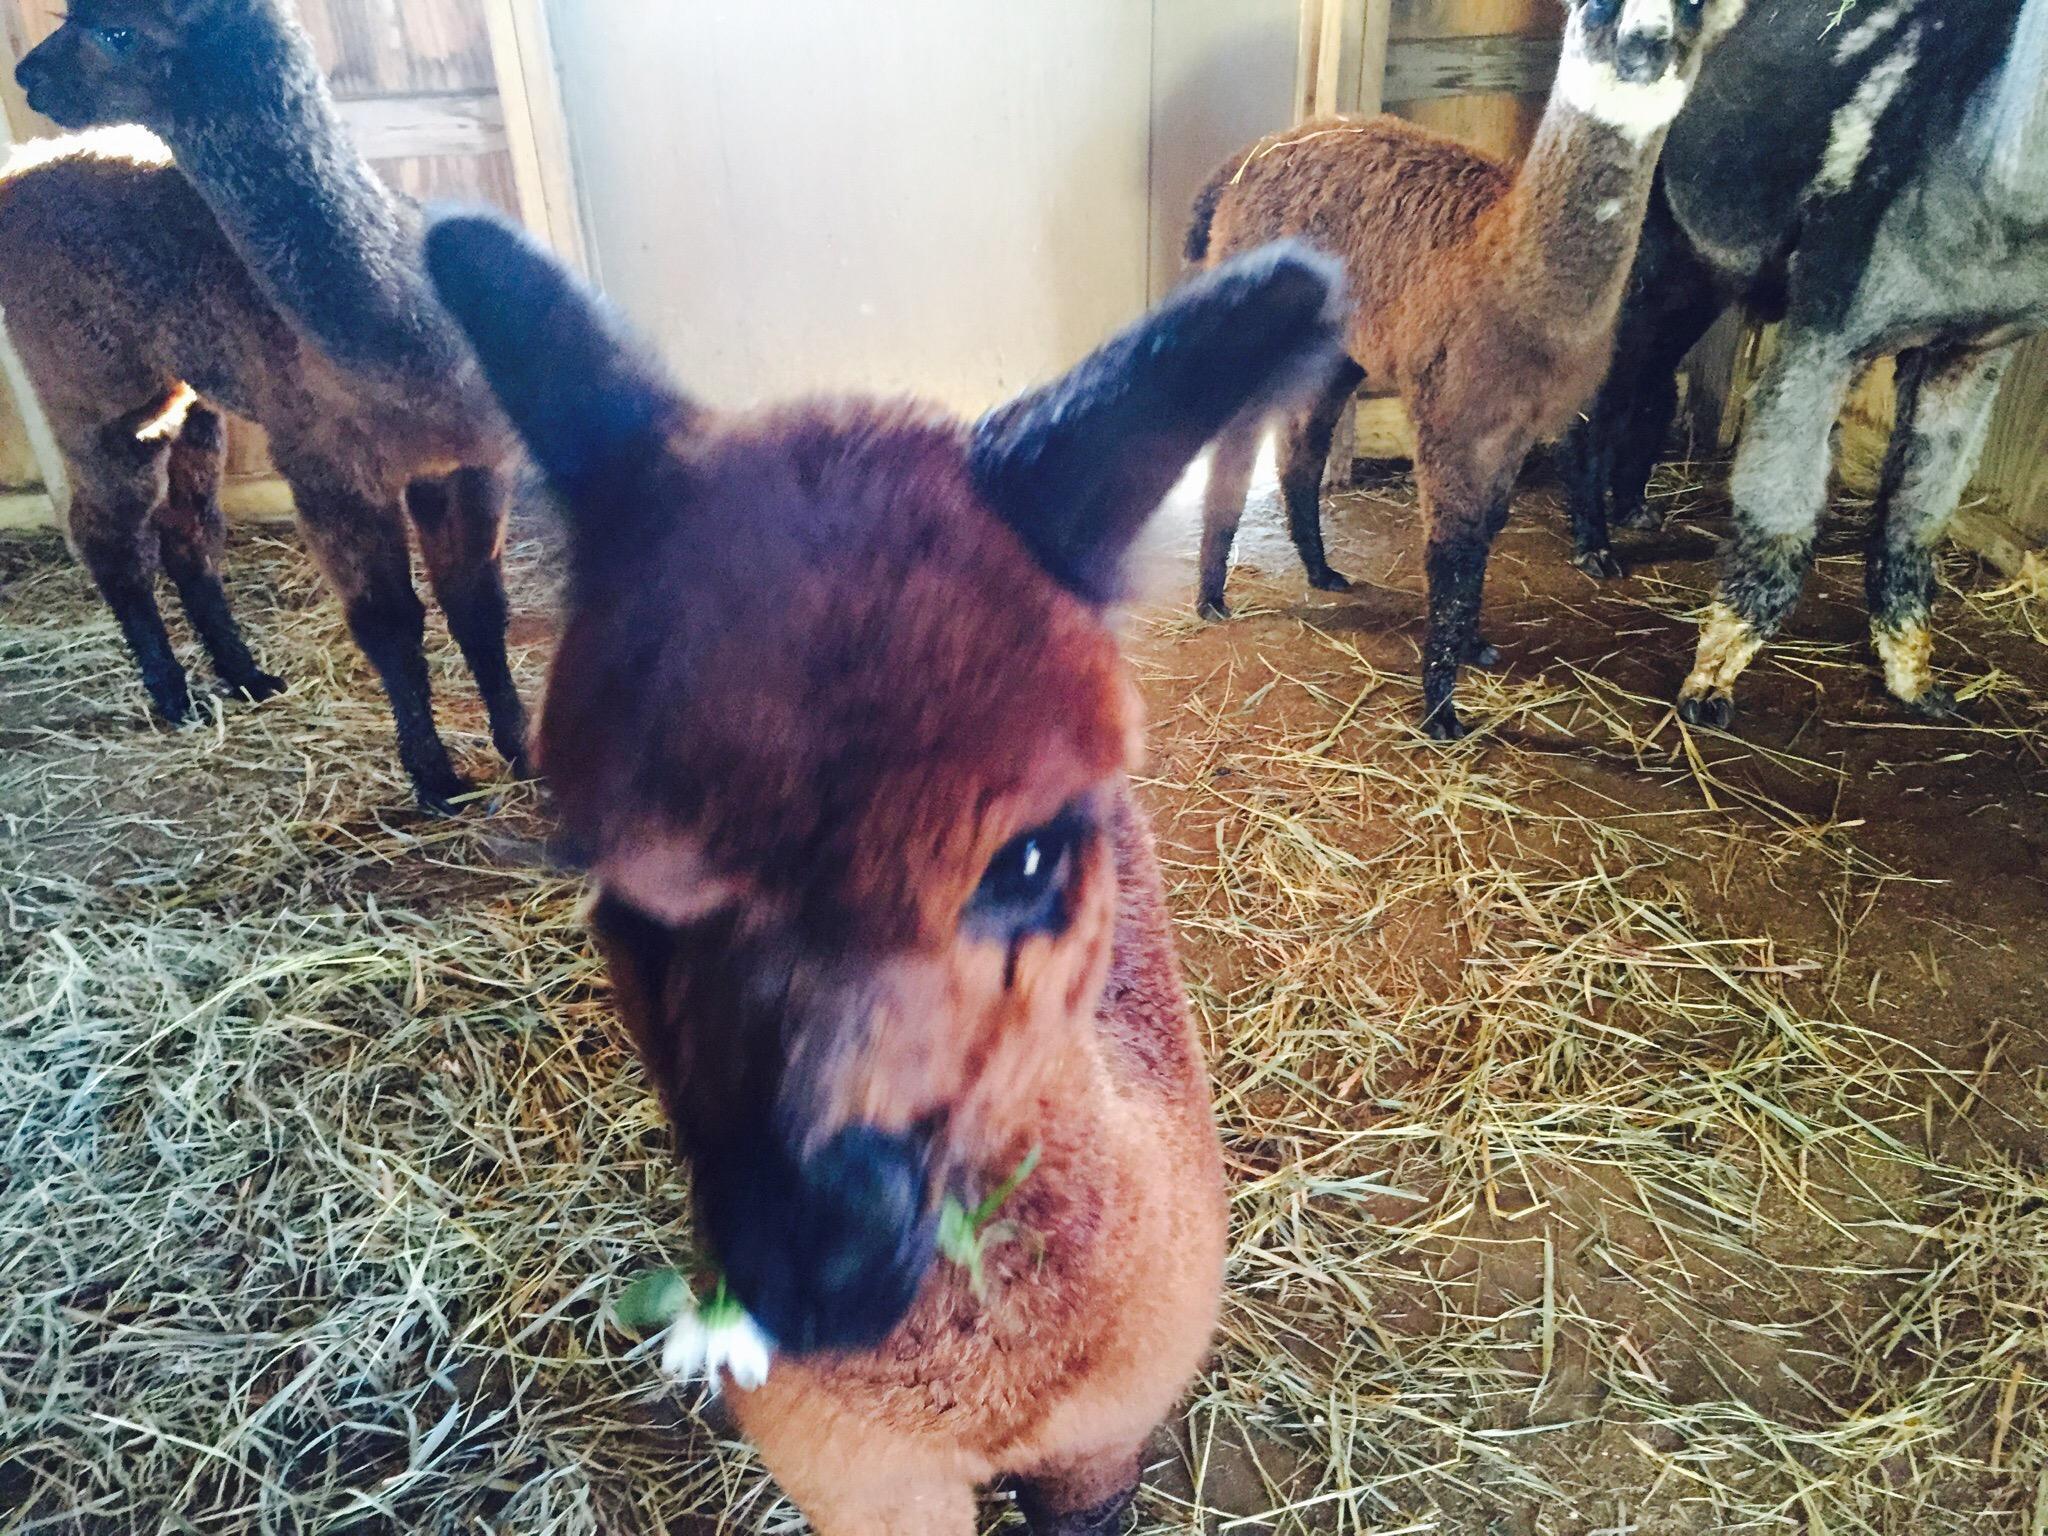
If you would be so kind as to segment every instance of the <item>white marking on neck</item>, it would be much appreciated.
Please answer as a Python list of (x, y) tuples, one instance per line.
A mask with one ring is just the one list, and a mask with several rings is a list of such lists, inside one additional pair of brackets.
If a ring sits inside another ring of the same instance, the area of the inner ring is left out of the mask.
[(1870, 49), (1879, 39), (1897, 25), (1912, 6), (1914, 0), (1892, 0), (1891, 4), (1883, 6), (1844, 32), (1837, 43), (1834, 54), (1834, 63), (1846, 64)]
[(1917, 26), (1907, 34), (1898, 50), (1880, 61), (1860, 83), (1851, 98), (1834, 114), (1828, 146), (1811, 190), (1822, 193), (1842, 192), (1850, 188), (1870, 151), (1876, 126), (1904, 85), (1919, 55), (1919, 31)]
[(1690, 82), (1675, 70), (1654, 82), (1636, 83), (1622, 81), (1611, 63), (1592, 60), (1567, 44), (1554, 87), (1554, 96), (1568, 106), (1613, 129), (1639, 148), (1668, 127), (1684, 104)]

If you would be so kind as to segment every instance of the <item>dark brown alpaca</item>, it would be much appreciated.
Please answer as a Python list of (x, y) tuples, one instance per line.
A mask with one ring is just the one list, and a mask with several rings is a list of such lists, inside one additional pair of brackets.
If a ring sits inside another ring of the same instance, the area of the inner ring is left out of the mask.
[[(1518, 170), (1448, 138), (1387, 117), (1319, 120), (1264, 140), (1227, 162), (1197, 201), (1188, 259), (1209, 264), (1280, 235), (1300, 235), (1344, 258), (1354, 304), (1346, 335), (1352, 363), (1321, 398), (1283, 422), (1279, 462), (1290, 531), (1314, 587), (1341, 591), (1350, 585), (1324, 559), (1318, 495), (1336, 421), (1360, 382), (1405, 400), (1416, 430), (1416, 476), (1424, 511), (1429, 611), (1424, 653), (1424, 728), (1440, 739), (1463, 734), (1451, 700), (1460, 662), (1491, 665), (1499, 656), (1477, 631), (1489, 546), (1505, 520), (1514, 479), (1531, 446), (1565, 428), (1602, 379), (1665, 128), (1680, 107), (1706, 41), (1727, 26), (1744, 1), (1668, 0), (1572, 0), (1557, 83), (1532, 147)], [(1228, 560), (1264, 422), (1247, 419), (1218, 441), (1210, 473), (1201, 564), (1200, 611), (1222, 618)]]
[[(594, 855), (595, 921), (621, 1007), (690, 1162), (701, 1227), (731, 1289), (782, 1354), (761, 1387), (733, 1394), (738, 1420), (820, 1533), (972, 1532), (975, 1485), (1010, 1475), (1038, 1532), (1112, 1531), (1137, 1484), (1141, 1448), (1207, 1352), (1226, 1237), (1221, 1170), (1199, 1045), (1190, 1026), (1146, 826), (1126, 783), (1142, 735), (1134, 689), (1105, 618), (1130, 542), (1179, 473), (1226, 419), (1321, 382), (1338, 360), (1334, 265), (1295, 246), (1253, 255), (1208, 275), (1065, 377), (968, 425), (918, 405), (822, 400), (727, 417), (688, 401), (614, 336), (586, 297), (516, 235), (484, 220), (450, 220), (428, 238), (429, 268), (569, 514), (574, 579), (537, 745), (569, 830)], [(935, 1209), (949, 1192), (970, 1206), (1037, 1149), (1038, 1167), (1003, 1210), (1027, 1235), (989, 1253), (985, 1303), (957, 1268), (934, 1263)]]
[(407, 522), (416, 530), (430, 580), (487, 705), (495, 744), (516, 767), (524, 754), (525, 715), (505, 657), (506, 604), (499, 562), (513, 436), (419, 268), (419, 212), (384, 187), (350, 146), (302, 29), (277, 0), (77, 0), (62, 26), (24, 59), (17, 72), (33, 106), (68, 128), (123, 121), (147, 125), (26, 146), (0, 177), (0, 302), (74, 481), (69, 535), (121, 625), (158, 713), (174, 723), (189, 715), (189, 690), (157, 609), (152, 576), (160, 558), (225, 684), (259, 699), (283, 686), (251, 661), (220, 588), (219, 407), (263, 424), (312, 551), (392, 700), (401, 758), (423, 803), (440, 809), (465, 790), (435, 729), (422, 646), (424, 611), (410, 581)]

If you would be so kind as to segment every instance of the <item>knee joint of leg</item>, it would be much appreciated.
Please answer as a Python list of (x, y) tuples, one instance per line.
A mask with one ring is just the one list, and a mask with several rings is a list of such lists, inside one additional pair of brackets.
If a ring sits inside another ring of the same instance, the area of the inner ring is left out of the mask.
[(417, 641), (424, 633), (425, 610), (416, 594), (407, 589), (366, 593), (350, 602), (347, 609), (347, 619), (352, 632), (366, 641), (373, 637), (403, 637)]

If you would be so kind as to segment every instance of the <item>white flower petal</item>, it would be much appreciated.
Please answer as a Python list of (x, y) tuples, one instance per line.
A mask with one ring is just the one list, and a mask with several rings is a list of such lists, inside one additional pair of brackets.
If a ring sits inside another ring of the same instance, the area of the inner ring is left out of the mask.
[(688, 1380), (697, 1377), (705, 1368), (710, 1340), (710, 1336), (696, 1311), (684, 1311), (671, 1326), (662, 1353), (662, 1369), (669, 1374)]
[(728, 1329), (723, 1340), (724, 1364), (737, 1387), (745, 1392), (757, 1389), (765, 1383), (769, 1372), (772, 1349), (771, 1342), (750, 1317), (743, 1314), (739, 1322)]

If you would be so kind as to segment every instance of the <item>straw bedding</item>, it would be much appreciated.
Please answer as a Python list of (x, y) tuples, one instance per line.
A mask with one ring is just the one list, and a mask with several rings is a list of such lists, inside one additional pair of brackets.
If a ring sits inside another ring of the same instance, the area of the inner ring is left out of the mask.
[[(1229, 1294), (1218, 1358), (1155, 1453), (1140, 1511), (1144, 1529), (1535, 1533), (2048, 1531), (2048, 1029), (2042, 1021), (2043, 886), (1961, 891), (1940, 850), (1965, 834), (2023, 847), (2046, 828), (2044, 593), (1963, 570), (1944, 652), (1974, 684), (1972, 728), (1920, 733), (1850, 706), (1864, 662), (1848, 634), (1781, 646), (1771, 676), (1826, 703), (1814, 724), (1745, 743), (1681, 731), (1659, 691), (1708, 573), (1694, 546), (1619, 594), (1588, 595), (1549, 531), (1509, 539), (1491, 608), (1520, 667), (1464, 689), (1480, 737), (1445, 751), (1412, 731), (1413, 631), (1380, 620), (1413, 605), (1412, 512), (1398, 499), (1351, 498), (1338, 550), (1375, 573), (1356, 600), (1301, 608), (1295, 571), (1248, 579), (1245, 623), (1198, 631), (1173, 603), (1140, 614), (1133, 640), (1154, 716), (1148, 779), (1237, 1190)], [(288, 534), (241, 532), (231, 564), (244, 623), (291, 693), (172, 734), (148, 726), (114, 629), (54, 539), (9, 537), (0, 556), (0, 1512), (7, 1531), (628, 1531), (791, 1528), (800, 1523), (694, 1390), (672, 1389), (606, 1319), (606, 1301), (648, 1264), (691, 1262), (683, 1185), (582, 933), (577, 882), (548, 866), (540, 797), (500, 784), (463, 820), (432, 823), (408, 810), (380, 698)], [(514, 546), (523, 677), (537, 691), (548, 602), (544, 540)], [(488, 771), (483, 723), (443, 638), (438, 685), (457, 754)], [(1989, 809), (1970, 831), (1915, 838), (1908, 794), (1963, 785)], [(1683, 478), (1662, 486), (1682, 522), (1712, 500)], [(1894, 817), (1847, 804), (1872, 785)]]

